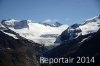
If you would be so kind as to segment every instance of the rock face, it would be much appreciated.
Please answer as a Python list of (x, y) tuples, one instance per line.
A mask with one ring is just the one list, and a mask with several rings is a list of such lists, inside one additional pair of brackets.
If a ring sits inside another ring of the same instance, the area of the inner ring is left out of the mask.
[(39, 66), (38, 59), (38, 58), (40, 51), (40, 47), (39, 49), (40, 45), (33, 42), (27, 40), (23, 38), (16, 39), (6, 34), (2, 31), (0, 29), (0, 66)]
[(71, 26), (67, 28), (68, 29), (64, 31), (61, 35), (61, 41), (68, 40), (72, 40), (76, 38), (81, 35), (82, 35), (82, 33), (81, 29), (80, 29), (78, 24), (75, 24)]
[(23, 20), (19, 22), (15, 22), (14, 30), (15, 29), (20, 29), (25, 28), (29, 28), (28, 22), (29, 23), (31, 22), (27, 20)]
[(20, 29), (25, 28), (29, 28), (28, 24), (33, 22), (30, 21), (32, 20), (24, 20), (20, 21), (12, 19), (8, 19), (10, 20), (2, 20), (1, 23), (2, 25), (8, 28), (11, 27), (9, 28)]
[(61, 26), (62, 24), (58, 22), (55, 22), (54, 26), (57, 27)]

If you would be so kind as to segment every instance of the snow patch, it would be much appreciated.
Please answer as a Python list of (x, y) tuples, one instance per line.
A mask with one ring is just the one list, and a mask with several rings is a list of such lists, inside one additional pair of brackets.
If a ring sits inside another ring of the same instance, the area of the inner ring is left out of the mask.
[(9, 33), (2, 31), (4, 33), (14, 38), (14, 39), (18, 39), (16, 36), (16, 35)]

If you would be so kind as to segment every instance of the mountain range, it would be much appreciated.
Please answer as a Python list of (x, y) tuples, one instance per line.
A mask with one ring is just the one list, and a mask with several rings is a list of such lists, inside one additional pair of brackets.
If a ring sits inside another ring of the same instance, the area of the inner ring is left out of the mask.
[[(45, 46), (52, 45), (56, 39), (57, 36), (61, 34), (61, 32), (65, 30), (68, 26), (69, 25), (63, 25), (57, 22), (55, 24), (51, 25), (50, 25), (46, 23), (34, 23), (30, 20), (24, 20), (20, 21), (12, 19), (8, 19), (10, 20), (2, 20), (0, 25), (2, 25), (0, 27), (4, 29), (8, 29), (7, 28), (17, 33), (21, 36), (25, 38), (33, 41), (37, 43), (47, 45)], [(14, 35), (13, 36), (14, 38)]]
[[(91, 57), (94, 56), (95, 58), (96, 63), (91, 65), (96, 66), (100, 61), (100, 51), (99, 47), (100, 41), (99, 42), (100, 36), (100, 15), (99, 15), (92, 18), (88, 19), (82, 24), (74, 24), (70, 26), (61, 24), (59, 22), (55, 22), (55, 24), (41, 23), (37, 23), (33, 22), (30, 20), (21, 20), (21, 21), (13, 19), (3, 20), (0, 23), (0, 66), (40, 66), (64, 66), (67, 64), (46, 64), (48, 65), (43, 64), (39, 64), (39, 58), (40, 56), (49, 57), (54, 57), (52, 58), (59, 57), (66, 57), (73, 56), (71, 57), (83, 56), (87, 56)], [(73, 66), (86, 66), (84, 65), (78, 64), (80, 65), (74, 64), (76, 65), (70, 65)], [(8, 62), (8, 65), (6, 63), (4, 62)], [(68, 63), (68, 66), (71, 66), (69, 65)], [(51, 50), (48, 50), (49, 49)]]

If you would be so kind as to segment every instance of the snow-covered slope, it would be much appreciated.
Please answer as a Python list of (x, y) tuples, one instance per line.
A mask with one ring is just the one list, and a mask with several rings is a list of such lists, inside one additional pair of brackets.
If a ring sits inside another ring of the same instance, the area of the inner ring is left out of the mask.
[[(66, 40), (64, 39), (70, 40), (74, 39), (82, 35), (85, 35), (96, 32), (100, 29), (100, 15), (99, 15), (95, 17), (90, 19), (87, 19), (84, 24), (74, 24), (70, 26), (64, 31), (62, 33), (60, 36), (60, 39), (61, 41)], [(58, 40), (55, 40), (58, 42), (59, 39), (59, 38), (57, 38)]]
[(79, 26), (82, 31), (82, 35), (85, 35), (90, 33), (97, 32), (100, 27), (100, 15), (99, 15), (95, 17), (90, 19), (87, 19), (84, 24)]
[(12, 19), (10, 20), (4, 20), (0, 23), (3, 25), (17, 33), (21, 36), (27, 39), (32, 40), (37, 43), (44, 44), (47, 46), (50, 45), (54, 44), (55, 41), (57, 36), (58, 36), (69, 26), (67, 25), (62, 25), (58, 27), (59, 26), (55, 27), (51, 26), (38, 23), (34, 23), (30, 20), (24, 20), (20, 21)]

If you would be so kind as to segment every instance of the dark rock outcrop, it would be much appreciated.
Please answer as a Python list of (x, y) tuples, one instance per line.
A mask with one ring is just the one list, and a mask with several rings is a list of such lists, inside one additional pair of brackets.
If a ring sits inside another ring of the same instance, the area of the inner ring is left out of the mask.
[(73, 24), (73, 25), (69, 27), (63, 32), (62, 33), (60, 36), (61, 36), (61, 41), (68, 40), (72, 40), (76, 38), (82, 34), (82, 33), (81, 29), (80, 29), (78, 24)]
[(38, 53), (42, 52), (40, 50), (40, 45), (33, 42), (31, 42), (23, 38), (15, 39), (12, 37), (8, 35), (7, 35), (1, 31), (0, 32), (0, 66), (39, 66), (38, 59), (38, 58), (40, 54)]

